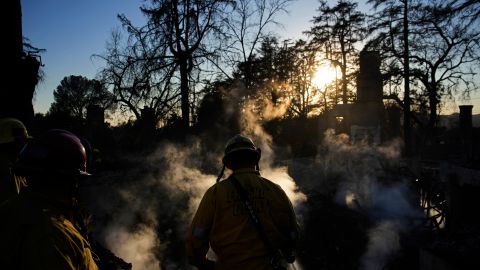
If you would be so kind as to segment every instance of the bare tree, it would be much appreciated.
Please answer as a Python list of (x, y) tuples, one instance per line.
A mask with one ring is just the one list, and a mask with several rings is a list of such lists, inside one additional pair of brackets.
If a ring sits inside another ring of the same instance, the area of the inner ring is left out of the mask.
[(477, 89), (472, 76), (476, 74), (474, 63), (478, 63), (480, 55), (480, 32), (476, 26), (472, 26), (471, 20), (464, 18), (462, 13), (450, 13), (447, 17), (442, 12), (442, 16), (438, 16), (438, 12), (443, 8), (434, 4), (429, 6), (425, 6), (418, 10), (418, 18), (412, 30), (412, 37), (415, 41), (411, 45), (412, 76), (421, 82), (426, 96), (429, 102), (429, 117), (428, 126), (431, 128), (435, 126), (437, 121), (438, 110), (442, 97), (447, 96), (451, 96), (459, 91), (464, 95), (469, 95), (470, 92)]
[(470, 20), (472, 23), (479, 20), (480, 18), (480, 0), (450, 0), (445, 2), (443, 7), (446, 12), (459, 13), (461, 13), (461, 16), (466, 19)]
[(134, 114), (137, 120), (142, 119), (141, 110), (146, 107), (152, 109), (155, 115), (156, 121), (165, 120), (169, 116), (179, 99), (179, 94), (172, 85), (172, 80), (175, 69), (175, 65), (166, 54), (166, 45), (159, 40), (154, 39), (150, 32), (145, 28), (135, 28), (131, 24), (125, 17), (119, 16), (129, 35), (127, 41), (123, 40), (119, 31), (113, 31), (112, 36), (107, 45), (107, 49), (105, 55), (96, 55), (106, 62), (105, 68), (101, 71), (100, 76), (102, 79), (112, 90), (120, 109), (125, 112), (127, 111)]
[[(144, 106), (154, 107), (161, 117), (161, 111), (174, 112), (181, 111), (183, 128), (187, 128), (192, 120), (196, 93), (197, 84), (208, 79), (205, 74), (213, 74), (212, 70), (223, 72), (225, 77), (233, 78), (232, 72), (241, 59), (245, 59), (254, 54), (255, 49), (266, 33), (268, 26), (275, 23), (274, 16), (285, 8), (287, 3), (293, 0), (209, 0), (205, 1), (187, 0), (151, 0), (140, 8), (148, 20), (146, 26), (136, 27), (123, 15), (119, 17), (128, 35), (125, 46), (118, 33), (114, 34), (106, 54), (101, 56), (108, 64), (101, 76), (111, 85), (118, 100), (123, 108), (128, 110), (140, 118), (139, 107)], [(243, 12), (244, 20), (236, 21), (237, 15)], [(226, 59), (237, 59), (234, 65)]]
[(191, 92), (190, 82), (193, 68), (198, 68), (201, 59), (213, 54), (205, 44), (209, 37), (213, 35), (221, 29), (218, 24), (220, 20), (220, 15), (226, 7), (232, 1), (226, 0), (206, 0), (202, 1), (188, 0), (151, 0), (151, 5), (145, 5), (141, 8), (143, 12), (149, 19), (147, 26), (149, 33), (157, 39), (165, 41), (168, 50), (165, 55), (170, 56), (175, 69), (179, 70), (182, 122), (182, 127), (188, 128), (190, 121), (190, 107), (189, 96)]
[[(384, 9), (377, 13), (377, 17), (383, 17), (375, 23), (376, 37), (370, 41), (369, 46), (379, 49), (383, 52), (384, 60), (389, 62), (385, 74), (389, 76), (404, 76), (406, 86), (419, 81), (420, 86), (416, 89), (420, 96), (425, 96), (428, 101), (429, 119), (427, 125), (430, 129), (436, 125), (438, 111), (442, 98), (459, 92), (467, 94), (476, 89), (473, 78), (475, 74), (473, 62), (479, 60), (479, 34), (478, 29), (464, 13), (448, 11), (443, 2), (403, 1), (403, 7), (394, 1), (371, 1), (378, 2), (384, 5)], [(407, 110), (410, 94), (405, 89), (403, 107)], [(407, 22), (404, 13), (406, 6), (409, 10)], [(403, 27), (408, 23), (408, 28)], [(409, 43), (408, 40), (415, 40)], [(408, 41), (405, 34), (407, 33)]]
[(247, 102), (253, 101), (256, 113), (260, 113), (266, 102), (270, 102), (275, 106), (279, 106), (285, 102), (283, 79), (279, 77), (281, 68), (277, 60), (277, 40), (273, 33), (274, 27), (282, 26), (277, 20), (279, 15), (287, 13), (288, 5), (294, 0), (238, 0), (225, 13), (223, 20), (223, 32), (221, 43), (220, 58), (210, 60), (225, 77), (241, 83), (236, 89), (244, 90), (235, 94), (239, 95), (240, 109)]
[(392, 0), (369, 0), (368, 3), (372, 4), (377, 11), (372, 17), (371, 27), (368, 31), (376, 36), (366, 47), (373, 47), (379, 50), (386, 61), (383, 65), (387, 67), (386, 76), (388, 81), (400, 82), (403, 78), (403, 102), (395, 95), (396, 100), (400, 101), (403, 111), (404, 121), (403, 126), (404, 130), (405, 154), (410, 155), (412, 150), (411, 141), (412, 132), (411, 117), (410, 62), (410, 33), (409, 29), (411, 22), (409, 13), (420, 5), (412, 0), (402, 0), (398, 1)]
[[(223, 18), (225, 45), (223, 52), (223, 61), (230, 67), (236, 66), (240, 62), (246, 63), (253, 58), (260, 45), (265, 38), (271, 38), (270, 27), (275, 26), (280, 26), (280, 24), (276, 19), (278, 15), (287, 12), (287, 7), (294, 0), (237, 0), (230, 10), (225, 13), (225, 17)], [(231, 72), (225, 71), (224, 75), (230, 77)]]

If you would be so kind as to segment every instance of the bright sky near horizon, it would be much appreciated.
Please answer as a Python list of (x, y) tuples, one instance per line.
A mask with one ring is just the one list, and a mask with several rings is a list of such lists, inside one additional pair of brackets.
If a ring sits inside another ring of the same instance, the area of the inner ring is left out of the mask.
[[(105, 45), (113, 28), (121, 27), (116, 15), (123, 13), (137, 25), (144, 21), (139, 8), (144, 1), (140, 0), (84, 0), (80, 1), (72, 0), (21, 0), (22, 8), (23, 36), (29, 39), (32, 45), (47, 50), (41, 54), (44, 74), (44, 80), (37, 85), (36, 96), (34, 102), (35, 112), (45, 113), (53, 101), (53, 92), (63, 78), (70, 75), (81, 75), (93, 80), (103, 63), (92, 58), (92, 54), (102, 54), (105, 50)], [(295, 39), (304, 38), (302, 31), (308, 30), (312, 25), (311, 21), (319, 5), (317, 0), (296, 0), (290, 4), (289, 14), (282, 15), (277, 19), (285, 26), (275, 30), (282, 39)], [(473, 97), (471, 102), (460, 102), (452, 106), (453, 112), (458, 111), (456, 105), (478, 103), (480, 102), (480, 97)], [(480, 113), (480, 104), (474, 107), (474, 113)]]

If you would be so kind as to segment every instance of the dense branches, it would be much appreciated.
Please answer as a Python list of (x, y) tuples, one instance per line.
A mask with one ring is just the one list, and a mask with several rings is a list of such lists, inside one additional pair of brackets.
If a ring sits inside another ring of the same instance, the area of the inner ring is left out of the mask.
[(106, 54), (101, 56), (106, 61), (106, 67), (102, 70), (101, 75), (104, 82), (108, 84), (113, 91), (117, 102), (120, 104), (120, 108), (134, 114), (137, 119), (142, 119), (141, 111), (143, 107), (147, 107), (154, 110), (156, 120), (166, 118), (170, 111), (175, 105), (178, 100), (179, 94), (172, 86), (172, 79), (175, 66), (165, 54), (166, 49), (164, 44), (153, 38), (145, 28), (135, 29), (127, 19), (121, 16), (124, 27), (128, 30), (129, 36), (126, 41), (122, 40), (120, 32), (116, 31), (112, 33), (112, 37), (108, 45)]
[[(428, 126), (434, 127), (443, 98), (459, 94), (466, 96), (477, 88), (473, 78), (480, 45), (478, 28), (477, 9), (479, 2), (475, 0), (426, 1), (420, 0), (373, 0), (367, 1), (376, 8), (376, 12), (370, 16), (367, 43), (365, 26), (366, 15), (358, 10), (357, 3), (347, 0), (340, 0), (331, 6), (325, 1), (320, 1), (318, 15), (313, 18), (313, 26), (305, 32), (310, 39), (306, 42), (300, 40), (292, 42), (276, 40), (270, 31), (277, 23), (276, 16), (286, 11), (291, 0), (210, 0), (206, 1), (190, 0), (149, 0), (141, 8), (148, 21), (141, 27), (134, 26), (124, 15), (119, 16), (126, 38), (122, 40), (120, 32), (114, 32), (106, 53), (101, 56), (107, 63), (100, 76), (108, 84), (121, 108), (130, 112), (140, 119), (142, 107), (147, 107), (154, 110), (157, 122), (180, 116), (183, 129), (196, 121), (195, 114), (200, 87), (225, 82), (234, 86), (240, 107), (252, 99), (259, 106), (267, 101), (274, 105), (288, 106), (287, 117), (306, 117), (330, 108), (332, 104), (353, 102), (354, 98), (358, 53), (365, 41), (365, 50), (378, 50), (381, 56), (384, 84), (391, 97), (395, 97), (404, 109), (404, 122), (406, 138), (409, 133), (410, 106), (413, 110), (425, 109), (429, 116)], [(334, 89), (326, 87), (322, 93), (311, 81), (320, 63), (328, 62), (339, 74)]]
[(251, 60), (259, 46), (266, 38), (270, 38), (268, 30), (271, 25), (280, 25), (275, 19), (281, 13), (287, 13), (286, 9), (292, 0), (238, 0), (232, 8), (232, 10), (226, 13), (223, 22), (225, 28), (226, 48), (223, 52), (224, 60), (227, 64), (233, 66), (241, 62), (246, 62)]
[[(114, 32), (106, 53), (100, 56), (107, 63), (102, 72), (102, 78), (109, 84), (122, 108), (134, 114), (138, 120), (142, 117), (140, 111), (143, 105), (154, 109), (158, 120), (169, 118), (168, 114), (182, 114), (182, 127), (187, 128), (192, 120), (193, 109), (196, 96), (196, 84), (210, 79), (205, 75), (223, 74), (223, 77), (232, 78), (236, 67), (252, 59), (259, 45), (265, 38), (269, 26), (277, 23), (274, 19), (279, 12), (285, 11), (285, 7), (292, 0), (240, 0), (236, 1), (224, 0), (210, 0), (206, 1), (186, 0), (165, 1), (161, 0), (152, 0), (140, 8), (148, 20), (145, 26), (135, 27), (125, 16), (120, 14), (119, 18), (128, 37), (123, 41), (119, 32)], [(239, 78), (249, 87), (250, 70), (242, 70), (243, 74)]]
[[(384, 61), (384, 74), (391, 79), (408, 76), (413, 84), (417, 85), (414, 94), (418, 97), (423, 97), (428, 101), (429, 119), (427, 124), (431, 129), (436, 124), (439, 106), (443, 97), (451, 97), (459, 91), (465, 95), (476, 89), (473, 78), (474, 72), (472, 63), (479, 60), (479, 32), (470, 18), (458, 10), (454, 12), (450, 6), (440, 1), (427, 2), (421, 1), (409, 1), (408, 20), (405, 22), (402, 10), (406, 6), (398, 5), (393, 1), (373, 1), (377, 6), (384, 5), (382, 9), (376, 15), (371, 31), (375, 34), (375, 38), (371, 39), (368, 47), (381, 50)], [(404, 34), (407, 30), (409, 40), (413, 41), (407, 44)], [(405, 68), (411, 68), (410, 74), (405, 74)], [(404, 101), (409, 97), (407, 92), (404, 96)], [(406, 59), (405, 52), (408, 48), (409, 53)], [(403, 27), (408, 23), (408, 30)], [(401, 2), (407, 4), (407, 0)]]
[(149, 29), (156, 39), (164, 40), (168, 51), (164, 54), (172, 56), (172, 62), (179, 73), (181, 102), (182, 122), (183, 127), (188, 128), (190, 121), (190, 107), (189, 96), (192, 90), (190, 82), (193, 69), (198, 67), (202, 60), (208, 56), (214, 54), (210, 47), (205, 46), (207, 39), (220, 31), (219, 21), (224, 8), (231, 1), (225, 0), (206, 0), (202, 1), (194, 0), (152, 0), (150, 6), (143, 6), (142, 11), (147, 15), (149, 22), (146, 27)]

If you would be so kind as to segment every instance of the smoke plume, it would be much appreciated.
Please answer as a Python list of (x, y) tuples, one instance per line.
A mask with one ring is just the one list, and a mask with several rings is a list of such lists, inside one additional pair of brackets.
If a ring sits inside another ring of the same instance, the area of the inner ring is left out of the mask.
[[(251, 137), (253, 140), (261, 150), (261, 154), (260, 167), (262, 176), (274, 182), (282, 187), (294, 206), (300, 208), (302, 203), (306, 201), (306, 196), (299, 190), (295, 181), (288, 173), (288, 167), (275, 165), (275, 152), (272, 146), (273, 142), (272, 136), (265, 131), (262, 126), (262, 121), (266, 121), (283, 115), (286, 111), (286, 106), (275, 106), (270, 103), (266, 106), (262, 107), (263, 111), (257, 112), (253, 103), (248, 103), (242, 117), (241, 121), (242, 133), (247, 136)], [(264, 119), (259, 119), (258, 115), (262, 115)]]
[(134, 231), (130, 231), (125, 227), (113, 224), (105, 229), (105, 242), (107, 246), (111, 247), (113, 252), (132, 264), (135, 269), (155, 270), (159, 268), (159, 262), (155, 255), (152, 251), (160, 246), (156, 233), (152, 228), (142, 224), (137, 227)]
[(400, 249), (400, 237), (398, 233), (400, 229), (397, 223), (389, 221), (385, 221), (380, 223), (369, 231), (369, 243), (367, 251), (364, 256), (362, 260), (362, 269), (375, 270), (379, 270), (384, 269), (387, 264), (389, 259), (394, 256), (396, 252)]
[[(191, 136), (184, 144), (176, 144), (163, 141), (147, 157), (137, 157), (127, 160), (129, 165), (99, 176), (91, 199), (90, 208), (96, 217), (95, 233), (116, 255), (133, 264), (134, 270), (190, 269), (185, 260), (184, 245), (187, 229), (205, 191), (214, 184), (221, 165), (223, 146), (231, 134), (224, 132), (220, 141), (216, 136), (213, 147), (211, 137)], [(287, 159), (275, 155), (282, 147), (274, 145), (272, 136), (263, 129), (262, 124), (267, 120), (284, 114), (287, 106), (275, 106), (269, 103), (260, 107), (246, 101), (240, 114), (239, 127), (241, 133), (251, 138), (261, 150), (260, 172), (262, 176), (280, 185), (301, 215), (305, 212), (303, 208), (311, 196), (320, 193), (333, 199), (339, 205), (367, 216), (373, 224), (368, 231), (368, 243), (360, 263), (362, 269), (382, 269), (400, 249), (400, 235), (408, 231), (408, 223), (420, 214), (412, 204), (408, 184), (400, 179), (392, 179), (392, 172), (402, 166), (400, 158), (401, 142), (397, 140), (376, 147), (360, 142), (353, 145), (346, 134), (336, 135), (331, 129), (325, 133), (323, 142), (318, 147), (318, 157)], [(228, 115), (237, 115), (233, 111)]]
[[(95, 200), (92, 207), (97, 220), (96, 232), (108, 248), (124, 260), (132, 263), (133, 269), (148, 270), (188, 268), (184, 255), (184, 243), (187, 229), (202, 197), (206, 190), (215, 183), (216, 175), (205, 173), (202, 168), (221, 168), (222, 153), (203, 150), (202, 137), (190, 137), (187, 143), (181, 145), (164, 142), (157, 146), (156, 151), (144, 158), (138, 157), (129, 161), (133, 166), (102, 176), (103, 180), (110, 179), (107, 185), (96, 188)], [(265, 176), (281, 186), (295, 205), (299, 205), (307, 199), (300, 191), (285, 167), (273, 166), (275, 157), (272, 147), (272, 137), (261, 128), (259, 120), (247, 109), (242, 118), (242, 134), (250, 136), (262, 150), (261, 173)], [(266, 107), (269, 111), (264, 113), (273, 116), (283, 112), (274, 111), (273, 107)], [(106, 194), (105, 189), (112, 189)]]
[(346, 134), (336, 135), (331, 131), (327, 131), (323, 145), (326, 155), (317, 158), (324, 170), (328, 170), (328, 175), (336, 175), (341, 181), (338, 185), (335, 197), (337, 202), (368, 216), (373, 223), (373, 227), (368, 232), (368, 245), (361, 262), (362, 269), (384, 269), (390, 259), (394, 258), (400, 247), (400, 234), (407, 232), (410, 225), (422, 215), (419, 208), (411, 197), (412, 193), (406, 179), (396, 178), (395, 174), (402, 165), (400, 159), (401, 143), (398, 139), (380, 146), (374, 146), (364, 143), (351, 144)]
[[(202, 160), (199, 142), (196, 138), (186, 147), (165, 143), (161, 144), (154, 153), (143, 159), (136, 161), (129, 161), (135, 164), (134, 168), (128, 168), (113, 175), (104, 175), (102, 179), (113, 179), (109, 186), (94, 187), (98, 193), (94, 196), (96, 200), (92, 208), (97, 220), (101, 222), (97, 225), (97, 233), (109, 249), (126, 261), (132, 263), (133, 269), (150, 270), (182, 268), (188, 267), (182, 256), (174, 257), (168, 251), (184, 254), (184, 238), (191, 219), (204, 193), (215, 181), (215, 175), (204, 174), (199, 170)], [(106, 189), (112, 189), (106, 193)]]

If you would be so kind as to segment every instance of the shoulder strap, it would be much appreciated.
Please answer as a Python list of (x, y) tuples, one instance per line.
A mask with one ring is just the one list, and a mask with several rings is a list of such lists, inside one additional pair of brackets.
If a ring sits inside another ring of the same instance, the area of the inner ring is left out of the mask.
[(258, 233), (263, 242), (264, 242), (269, 254), (271, 258), (275, 257), (276, 252), (273, 246), (268, 238), (262, 225), (251, 202), (248, 198), (247, 192), (245, 190), (241, 185), (237, 179), (232, 175), (229, 178), (239, 194), (242, 199), (245, 206), (249, 214), (250, 218)]

